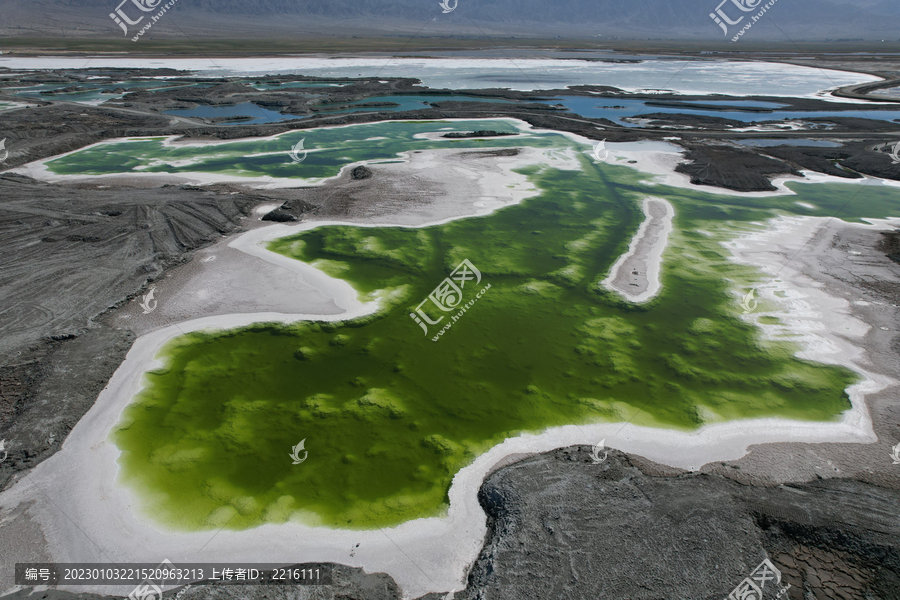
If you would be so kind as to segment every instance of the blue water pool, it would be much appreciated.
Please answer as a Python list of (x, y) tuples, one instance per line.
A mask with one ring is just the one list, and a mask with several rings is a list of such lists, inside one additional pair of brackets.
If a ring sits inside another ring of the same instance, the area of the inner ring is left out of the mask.
[[(636, 127), (640, 125), (621, 120), (627, 117), (638, 117), (654, 113), (700, 115), (735, 120), (746, 123), (779, 121), (786, 119), (801, 119), (850, 117), (889, 121), (900, 120), (900, 110), (852, 110), (812, 111), (782, 110), (774, 109), (766, 112), (733, 110), (716, 110), (693, 108), (686, 106), (676, 107), (648, 105), (644, 100), (616, 98), (604, 98), (577, 96), (561, 96), (547, 102), (549, 104), (561, 104), (571, 111), (585, 117), (594, 118), (605, 118), (623, 126)], [(724, 101), (723, 106), (748, 107), (762, 103), (753, 102), (741, 104), (731, 101)], [(702, 104), (713, 104), (708, 101)]]
[(253, 103), (247, 102), (234, 105), (220, 106), (201, 105), (190, 109), (170, 110), (164, 113), (176, 116), (207, 118), (246, 116), (253, 117), (252, 120), (241, 121), (234, 124), (257, 124), (275, 122), (293, 119), (303, 118), (297, 115), (287, 115), (267, 109)]

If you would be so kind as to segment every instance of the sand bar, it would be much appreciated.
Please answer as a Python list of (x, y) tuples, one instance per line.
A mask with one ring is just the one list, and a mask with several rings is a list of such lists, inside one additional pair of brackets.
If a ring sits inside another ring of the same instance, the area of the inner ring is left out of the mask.
[(660, 272), (663, 252), (667, 244), (669, 234), (672, 230), (672, 220), (674, 216), (674, 210), (670, 203), (661, 198), (647, 198), (641, 203), (646, 217), (630, 243), (629, 249), (613, 266), (608, 277), (601, 282), (603, 286), (620, 294), (630, 301), (638, 303), (645, 302), (658, 294), (661, 289)]

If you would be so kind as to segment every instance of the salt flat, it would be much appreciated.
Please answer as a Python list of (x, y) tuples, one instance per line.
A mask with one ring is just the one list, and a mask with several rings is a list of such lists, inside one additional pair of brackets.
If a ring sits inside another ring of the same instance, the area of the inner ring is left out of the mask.
[[(881, 80), (871, 75), (760, 61), (684, 60), (644, 60), (636, 64), (579, 60), (531, 59), (440, 58), (368, 57), (348, 58), (312, 57), (306, 55), (294, 57), (262, 58), (234, 58), (218, 57), (214, 59), (156, 57), (152, 58), (96, 56), (90, 58), (91, 67), (138, 68), (168, 68), (192, 71), (201, 76), (284, 74), (291, 73), (327, 78), (369, 76), (419, 78), (429, 88), (470, 89), (503, 88), (523, 91), (562, 88), (572, 85), (607, 85), (634, 92), (656, 90), (663, 84), (668, 91), (684, 94), (722, 94), (738, 96), (764, 95), (771, 96), (817, 97), (821, 91), (848, 85)], [(0, 56), (0, 67), (39, 69), (67, 69), (84, 67), (85, 59), (53, 56), (23, 58)]]

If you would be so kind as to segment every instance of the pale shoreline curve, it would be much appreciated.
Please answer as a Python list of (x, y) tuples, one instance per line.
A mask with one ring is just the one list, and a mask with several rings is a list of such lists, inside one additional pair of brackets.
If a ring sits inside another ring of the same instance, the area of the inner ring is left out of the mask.
[(668, 242), (668, 238), (673, 226), (674, 209), (670, 203), (664, 199), (656, 197), (648, 197), (642, 203), (645, 219), (632, 239), (627, 252), (621, 256), (613, 266), (608, 277), (601, 282), (604, 287), (621, 295), (631, 302), (638, 303), (645, 302), (654, 297), (661, 291), (660, 272), (663, 254)]
[[(329, 277), (311, 266), (268, 251), (261, 244), (266, 240), (302, 230), (295, 226), (264, 226), (237, 237), (229, 245), (269, 263), (278, 263), (334, 299), (340, 315), (264, 313), (229, 314), (180, 322), (140, 336), (91, 409), (77, 422), (60, 451), (0, 495), (0, 506), (6, 509), (29, 503), (29, 515), (46, 531), (48, 556), (55, 562), (159, 562), (166, 558), (174, 562), (198, 562), (200, 549), (203, 561), (298, 562), (334, 562), (389, 574), (401, 586), (405, 599), (464, 587), (467, 570), (481, 549), (487, 529), (486, 517), (478, 502), (476, 492), (497, 463), (514, 454), (541, 452), (578, 444), (593, 445), (603, 438), (609, 447), (679, 468), (698, 469), (707, 462), (738, 459), (753, 445), (772, 442), (818, 442), (871, 443), (876, 440), (863, 395), (885, 388), (892, 380), (866, 371), (860, 364), (865, 352), (858, 346), (869, 327), (850, 315), (846, 301), (831, 297), (814, 282), (784, 267), (778, 289), (790, 292), (784, 300), (765, 287), (762, 292), (767, 302), (793, 309), (803, 307), (803, 320), (786, 324), (802, 349), (797, 355), (811, 360), (848, 365), (863, 377), (847, 390), (853, 407), (831, 423), (769, 418), (713, 423), (689, 432), (615, 423), (564, 426), (508, 438), (455, 474), (449, 492), (450, 506), (445, 516), (413, 520), (394, 527), (371, 531), (340, 530), (311, 526), (295, 521), (240, 531), (173, 532), (144, 517), (136, 508), (145, 501), (117, 481), (119, 449), (107, 439), (134, 394), (141, 389), (145, 371), (161, 366), (155, 356), (166, 341), (191, 330), (228, 328), (268, 321), (287, 323), (303, 320), (343, 320), (377, 311), (378, 302), (361, 303), (348, 283)], [(770, 219), (763, 232), (740, 235), (729, 248), (736, 260), (767, 270), (782, 268), (784, 247), (773, 245), (773, 239), (791, 246), (806, 243), (826, 221), (809, 217)], [(130, 588), (87, 587), (69, 588), (73, 591), (129, 594)], [(645, 160), (647, 151), (620, 149), (611, 153)], [(469, 213), (496, 210), (501, 205), (474, 207), (470, 201), (460, 212)], [(590, 149), (592, 140), (568, 133), (572, 139)], [(314, 227), (325, 223), (306, 223), (302, 227)], [(886, 221), (873, 226), (889, 228)], [(522, 131), (536, 131), (522, 124)], [(518, 163), (510, 159), (508, 169)]]

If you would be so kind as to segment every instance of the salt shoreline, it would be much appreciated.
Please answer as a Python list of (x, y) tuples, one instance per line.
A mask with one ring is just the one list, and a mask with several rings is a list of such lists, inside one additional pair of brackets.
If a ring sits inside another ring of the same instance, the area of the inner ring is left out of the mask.
[[(651, 197), (645, 199), (642, 203), (645, 219), (632, 239), (627, 252), (620, 257), (611, 269), (608, 277), (601, 282), (604, 287), (621, 295), (631, 302), (640, 303), (645, 302), (654, 297), (661, 291), (660, 271), (663, 254), (668, 242), (668, 236), (671, 232), (674, 209), (669, 202), (661, 198)], [(630, 276), (622, 270), (627, 268), (640, 269), (638, 279), (639, 293), (634, 294), (624, 285)], [(651, 214), (653, 204), (662, 205), (664, 215), (658, 218)]]
[[(793, 272), (782, 287), (807, 297), (809, 307), (827, 327), (825, 336), (802, 338), (803, 355), (828, 363), (851, 356), (852, 367), (867, 378), (848, 389), (853, 406), (838, 422), (825, 423), (771, 419), (756, 419), (710, 424), (690, 433), (617, 423), (567, 426), (508, 438), (456, 474), (449, 492), (450, 506), (446, 516), (411, 521), (389, 529), (361, 532), (312, 527), (296, 523), (268, 525), (245, 531), (182, 533), (166, 531), (135, 513), (139, 498), (115, 482), (119, 450), (106, 439), (122, 411), (141, 385), (144, 371), (161, 366), (154, 356), (166, 341), (185, 332), (212, 327), (230, 328), (262, 321), (293, 322), (299, 319), (342, 320), (367, 314), (377, 308), (377, 303), (360, 303), (348, 283), (331, 278), (307, 264), (263, 250), (262, 241), (302, 230), (295, 226), (277, 225), (251, 230), (228, 245), (291, 270), (331, 296), (345, 312), (336, 315), (271, 313), (226, 315), (193, 320), (141, 335), (90, 411), (76, 425), (58, 453), (35, 468), (30, 475), (0, 495), (0, 503), (6, 508), (32, 501), (31, 515), (50, 533), (50, 553), (56, 562), (91, 562), (112, 557), (118, 562), (195, 561), (202, 547), (204, 561), (246, 560), (279, 562), (290, 555), (290, 562), (336, 562), (390, 574), (403, 589), (405, 598), (464, 587), (467, 569), (479, 552), (486, 532), (486, 519), (476, 497), (485, 475), (508, 455), (548, 451), (577, 444), (592, 445), (605, 438), (608, 446), (678, 468), (696, 469), (708, 462), (738, 459), (751, 445), (774, 441), (872, 443), (875, 439), (863, 396), (890, 383), (888, 379), (866, 373), (855, 364), (863, 350), (831, 333), (849, 326), (852, 334), (862, 335), (865, 325), (835, 310), (841, 303), (818, 289), (793, 283), (803, 278)], [(766, 247), (772, 240), (749, 233), (735, 240), (735, 259), (764, 269), (781, 266), (782, 256)], [(795, 221), (772, 219), (767, 226), (779, 236), (800, 243), (816, 232), (823, 222), (810, 217), (797, 217)], [(611, 153), (640, 161), (636, 164), (672, 176), (670, 169), (655, 152), (631, 151), (611, 143)], [(111, 589), (77, 587), (72, 590), (111, 593)], [(591, 148), (593, 140), (566, 134)], [(774, 289), (764, 297), (777, 303)], [(792, 193), (785, 188), (765, 195)], [(66, 518), (56, 507), (66, 506)], [(310, 228), (328, 223), (305, 223)], [(348, 552), (359, 543), (352, 558)], [(140, 548), (130, 541), (140, 539)]]

